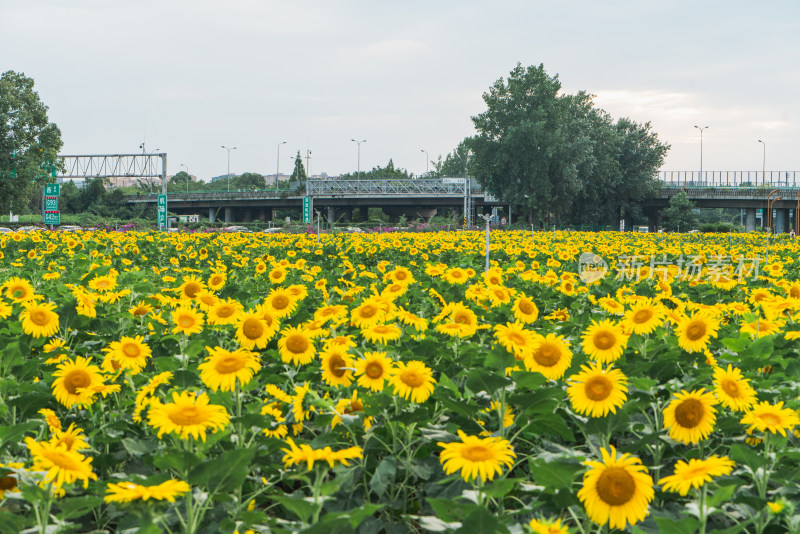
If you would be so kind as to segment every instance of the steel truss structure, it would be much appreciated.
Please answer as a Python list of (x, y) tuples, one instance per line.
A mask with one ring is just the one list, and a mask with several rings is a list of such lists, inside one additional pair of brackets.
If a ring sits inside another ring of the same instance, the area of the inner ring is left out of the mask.
[(465, 184), (463, 178), (455, 179), (382, 180), (307, 180), (307, 191), (310, 196), (343, 196), (356, 197), (363, 196), (367, 197), (384, 196), (465, 196)]
[(166, 194), (167, 158), (167, 153), (158, 153), (145, 154), (82, 155), (59, 155), (60, 168), (66, 170), (57, 174), (56, 178), (106, 178), (110, 179), (119, 178), (144, 179), (159, 178), (161, 182), (162, 193)]

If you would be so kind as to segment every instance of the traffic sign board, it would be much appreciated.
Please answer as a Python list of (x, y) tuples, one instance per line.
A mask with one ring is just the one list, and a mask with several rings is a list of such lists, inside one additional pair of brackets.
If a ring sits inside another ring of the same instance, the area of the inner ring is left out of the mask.
[(46, 184), (44, 193), (46, 197), (52, 196), (56, 197), (60, 196), (60, 184), (57, 183), (53, 184)]
[(47, 211), (47, 209), (44, 213), (44, 224), (49, 225), (60, 225), (60, 212), (56, 210), (57, 211)]
[(167, 194), (159, 194), (158, 197), (158, 223), (159, 229), (167, 228)]
[(45, 196), (45, 211), (58, 211), (58, 196)]
[(307, 197), (303, 197), (303, 222), (307, 224), (312, 223), (312, 201), (311, 197), (305, 196)]

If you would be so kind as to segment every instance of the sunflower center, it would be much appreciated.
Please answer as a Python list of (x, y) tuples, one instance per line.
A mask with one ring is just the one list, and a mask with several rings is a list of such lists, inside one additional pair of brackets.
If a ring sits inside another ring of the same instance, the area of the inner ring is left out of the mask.
[(38, 326), (43, 326), (47, 325), (49, 321), (47, 313), (43, 310), (36, 309), (30, 313), (29, 317), (32, 322)]
[(360, 312), (360, 316), (363, 318), (370, 318), (374, 316), (377, 312), (377, 308), (375, 306), (371, 305), (366, 305), (361, 308)]
[(759, 419), (771, 427), (773, 426), (777, 426), (781, 424), (781, 419), (774, 414), (770, 413), (765, 413), (758, 415)]
[(346, 363), (342, 357), (338, 354), (335, 354), (329, 358), (328, 364), (329, 372), (337, 377), (341, 377), (345, 374), (346, 370), (344, 368)]
[(369, 378), (373, 379), (377, 379), (383, 376), (383, 368), (381, 364), (377, 362), (372, 362), (367, 365), (365, 369), (365, 373)]
[(245, 365), (244, 359), (239, 356), (233, 354), (229, 354), (218, 360), (215, 365), (215, 370), (221, 374), (229, 374), (234, 373), (242, 369)]
[(425, 383), (425, 379), (423, 375), (415, 371), (411, 370), (407, 370), (400, 375), (400, 380), (409, 387), (414, 388), (421, 386)]
[(602, 331), (597, 333), (593, 336), (593, 342), (596, 347), (600, 350), (607, 350), (611, 348), (615, 345), (616, 341), (616, 336), (612, 332), (606, 331)]
[(141, 353), (141, 349), (137, 344), (128, 342), (122, 345), (122, 352), (126, 357), (133, 358), (137, 358)]
[(549, 343), (544, 343), (533, 353), (534, 360), (539, 364), (546, 367), (552, 367), (560, 361), (561, 357), (561, 353), (557, 346)]
[(189, 328), (194, 326), (195, 322), (194, 318), (190, 315), (181, 315), (178, 320), (178, 325), (182, 328)]
[(218, 285), (222, 283), (223, 281), (222, 277), (215, 275), (210, 279), (210, 283), (213, 285)]
[(800, 298), (800, 287), (796, 286), (793, 286), (790, 290), (788, 295), (792, 298)]
[(11, 297), (14, 299), (20, 299), (24, 298), (27, 294), (27, 291), (23, 288), (12, 288), (10, 292)]
[(518, 308), (521, 312), (527, 315), (533, 314), (534, 308), (533, 304), (529, 301), (525, 300), (521, 300), (519, 303)]
[(17, 479), (13, 477), (0, 477), (0, 491), (6, 491), (11, 490), (17, 487)]
[(374, 326), (373, 332), (379, 334), (386, 334), (390, 332), (390, 329), (385, 325), (379, 325), (375, 327)]
[(136, 316), (142, 316), (146, 314), (147, 312), (146, 308), (142, 307), (138, 307), (133, 311), (133, 315)]
[(652, 310), (646, 309), (639, 310), (633, 315), (632, 320), (635, 324), (641, 324), (645, 323), (651, 319), (653, 315)]
[(344, 414), (350, 414), (356, 412), (363, 411), (363, 404), (358, 400), (350, 401), (349, 406), (344, 409)]
[(740, 389), (738, 383), (734, 380), (728, 379), (724, 379), (719, 383), (724, 392), (731, 397), (737, 398), (741, 396)]
[(676, 407), (674, 416), (677, 423), (684, 428), (694, 428), (702, 421), (705, 413), (705, 409), (702, 402), (696, 399), (687, 399), (682, 402)]
[(398, 280), (405, 280), (407, 277), (407, 273), (403, 271), (397, 271), (395, 274), (395, 279)]
[(264, 331), (264, 328), (262, 324), (258, 319), (252, 318), (247, 318), (244, 323), (242, 330), (244, 335), (249, 339), (256, 339), (260, 338)]
[(494, 459), (495, 456), (490, 449), (482, 445), (473, 445), (465, 447), (462, 450), (461, 454), (466, 460), (474, 462), (480, 462)]
[(98, 289), (102, 289), (108, 287), (110, 284), (108, 280), (106, 279), (99, 279), (95, 284)]
[(525, 339), (519, 333), (515, 332), (512, 332), (508, 333), (507, 338), (515, 345), (520, 346), (524, 346), (525, 344)]
[(217, 310), (217, 316), (222, 318), (226, 318), (231, 317), (234, 313), (234, 307), (227, 305), (221, 305)]
[(706, 332), (706, 326), (704, 322), (700, 321), (693, 321), (689, 323), (686, 329), (686, 336), (689, 340), (694, 341), (700, 340), (705, 336)]
[(66, 374), (64, 378), (64, 388), (72, 395), (76, 395), (78, 389), (88, 387), (91, 383), (91, 377), (87, 371), (80, 369), (75, 369)]
[(463, 276), (462, 272), (458, 271), (453, 271), (450, 275), (454, 278), (460, 278)]
[(598, 479), (596, 485), (596, 490), (602, 501), (611, 506), (620, 506), (625, 504), (631, 500), (635, 493), (636, 489), (636, 484), (632, 475), (622, 468), (616, 467), (612, 467), (605, 470)]
[(195, 298), (197, 294), (201, 291), (201, 287), (198, 283), (194, 282), (190, 282), (186, 284), (184, 289), (184, 293), (187, 297), (191, 298)]
[(472, 322), (470, 317), (468, 313), (459, 312), (461, 313), (456, 313), (453, 318), (454, 322), (459, 324), (470, 325)]
[(289, 305), (290, 301), (288, 297), (284, 295), (276, 295), (271, 302), (272, 307), (277, 310), (283, 310)]
[(286, 346), (289, 351), (293, 353), (303, 353), (309, 348), (309, 343), (307, 339), (302, 335), (297, 334), (293, 334), (287, 338)]
[(204, 420), (203, 413), (195, 406), (183, 406), (169, 413), (168, 418), (175, 424), (179, 426), (187, 426), (202, 423)]
[(600, 401), (605, 400), (609, 396), (613, 389), (613, 385), (609, 379), (605, 376), (594, 376), (585, 382), (584, 387), (585, 393), (588, 398), (593, 401)]

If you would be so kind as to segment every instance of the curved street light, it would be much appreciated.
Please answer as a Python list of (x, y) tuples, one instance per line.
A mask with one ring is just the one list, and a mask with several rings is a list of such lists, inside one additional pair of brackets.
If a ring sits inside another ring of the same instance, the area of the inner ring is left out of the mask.
[(186, 189), (187, 195), (189, 192), (189, 179), (190, 179), (188, 166), (184, 164), (180, 164), (180, 166), (184, 167), (186, 170)]
[(357, 179), (360, 179), (360, 147), (361, 143), (365, 143), (366, 141), (365, 139), (360, 141), (351, 138), (351, 142), (356, 142), (358, 146), (357, 159)]
[[(767, 200), (767, 227), (771, 234), (772, 224), (772, 196), (780, 192), (776, 189), (771, 191), (768, 195)], [(763, 223), (763, 217), (762, 220)]]
[(765, 160), (766, 144), (763, 140), (760, 139), (757, 141), (763, 145), (762, 172), (762, 185), (766, 183), (765, 176)]
[(276, 172), (276, 176), (275, 178), (276, 184), (276, 191), (278, 191), (279, 187), (279, 167), (280, 149), (281, 145), (288, 143), (285, 141), (283, 141), (277, 144)]
[(228, 155), (227, 162), (228, 160), (227, 175), (227, 187), (229, 193), (230, 191), (230, 154), (231, 150), (234, 150), (238, 148), (236, 147), (229, 147), (221, 146), (221, 148), (225, 149), (228, 151)]
[(425, 153), (426, 157), (426, 177), (427, 177), (429, 170), (429, 155), (427, 151), (423, 149), (421, 149), (421, 152)]
[(706, 126), (701, 127), (695, 124), (695, 128), (699, 129), (700, 133), (700, 180), (702, 183), (703, 177), (703, 131), (710, 127)]

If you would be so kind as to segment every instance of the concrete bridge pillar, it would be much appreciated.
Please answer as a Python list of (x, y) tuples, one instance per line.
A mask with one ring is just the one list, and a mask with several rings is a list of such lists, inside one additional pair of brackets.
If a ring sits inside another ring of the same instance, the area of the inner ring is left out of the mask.
[(224, 222), (228, 223), (233, 222), (234, 222), (234, 208), (232, 207), (225, 207), (224, 210)]
[(745, 208), (745, 232), (752, 232), (756, 230), (756, 208)]
[(334, 206), (328, 206), (327, 209), (327, 217), (328, 221), (332, 224), (336, 222), (336, 211)]
[(210, 223), (214, 223), (216, 218), (216, 208), (212, 207), (210, 207), (208, 211), (208, 215), (209, 221)]
[(252, 222), (253, 216), (252, 209), (250, 208), (245, 208), (244, 211), (244, 222)]
[(359, 222), (365, 222), (367, 221), (369, 217), (368, 212), (368, 207), (366, 206), (360, 206), (359, 209)]
[(787, 231), (788, 209), (776, 209), (776, 228), (775, 232), (779, 234), (784, 233)]

